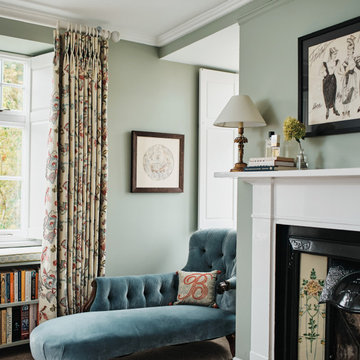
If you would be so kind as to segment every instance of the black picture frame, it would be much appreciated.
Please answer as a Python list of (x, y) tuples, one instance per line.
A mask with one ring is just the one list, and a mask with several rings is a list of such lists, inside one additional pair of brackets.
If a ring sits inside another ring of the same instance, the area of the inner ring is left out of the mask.
[(132, 131), (132, 150), (131, 173), (131, 192), (136, 193), (180, 193), (184, 191), (184, 135), (154, 132)]
[[(360, 16), (344, 22), (298, 38), (298, 119), (306, 125), (306, 137), (360, 132)], [(355, 87), (350, 85), (354, 83)]]

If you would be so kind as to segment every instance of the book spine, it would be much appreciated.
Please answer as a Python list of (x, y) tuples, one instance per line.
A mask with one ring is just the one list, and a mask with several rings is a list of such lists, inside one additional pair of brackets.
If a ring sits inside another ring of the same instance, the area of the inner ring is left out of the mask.
[(27, 270), (29, 271), (26, 271), (25, 280), (25, 301), (30, 301), (31, 299), (31, 271)]
[(270, 161), (249, 161), (248, 166), (287, 166), (291, 167), (296, 165), (295, 164), (294, 162), (288, 162), (272, 160), (268, 160)]
[(13, 307), (13, 314), (12, 333), (12, 338), (13, 342), (21, 340), (21, 307), (19, 306), (17, 307)]
[(256, 162), (273, 161), (292, 162), (294, 162), (294, 158), (286, 157), (277, 156), (275, 157), (267, 157), (249, 158), (250, 163), (251, 162)]
[(5, 294), (6, 296), (5, 303), (9, 303), (10, 301), (10, 273), (6, 273), (6, 278), (5, 283), (6, 281), (6, 287)]
[(18, 302), (18, 271), (15, 271), (14, 274), (14, 302)]
[(5, 280), (5, 273), (1, 273), (1, 303), (4, 304), (5, 302), (6, 295), (5, 294), (6, 287)]
[(36, 272), (37, 271), (33, 270), (31, 272), (31, 300), (35, 300), (36, 298)]
[(8, 307), (6, 310), (6, 342), (7, 344), (12, 343), (12, 307)]
[(10, 302), (13, 303), (14, 301), (14, 272), (11, 272), (10, 275)]
[(6, 324), (7, 313), (6, 309), (2, 309), (1, 312), (1, 340), (2, 344), (6, 344), (6, 334), (7, 322)]
[(2, 312), (0, 309), (0, 344), (3, 344), (2, 337)]
[(21, 270), (19, 270), (18, 273), (18, 300), (19, 302), (22, 301), (21, 284), (22, 284), (21, 279)]
[(26, 272), (25, 270), (21, 270), (21, 301), (25, 301), (25, 276)]
[(39, 308), (39, 304), (37, 304), (37, 322), (36, 322), (38, 326), (40, 323), (40, 315)]
[(39, 293), (39, 289), (38, 285), (39, 275), (38, 271), (36, 271), (35, 286), (35, 299), (38, 299)]
[(275, 166), (252, 166), (250, 167), (246, 167), (245, 166), (244, 171), (273, 171), (275, 170)]
[(37, 304), (32, 304), (30, 305), (29, 322), (29, 333), (30, 335), (32, 331), (37, 325)]
[(23, 305), (21, 308), (21, 340), (24, 340), (29, 338), (29, 305)]
[(251, 160), (248, 162), (248, 166), (273, 166), (275, 165), (275, 161), (273, 160), (261, 160), (263, 161), (257, 160)]

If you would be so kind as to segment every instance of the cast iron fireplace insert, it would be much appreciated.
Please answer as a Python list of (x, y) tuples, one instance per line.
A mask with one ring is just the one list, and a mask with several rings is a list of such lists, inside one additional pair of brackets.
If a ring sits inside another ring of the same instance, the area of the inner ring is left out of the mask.
[[(299, 333), (299, 305), (301, 296), (300, 289), (300, 263), (302, 254), (309, 254), (327, 258), (327, 264), (326, 275), (329, 268), (339, 264), (360, 272), (360, 232), (295, 226), (277, 225), (276, 232), (276, 263), (275, 306), (275, 360), (300, 360), (298, 355), (300, 338)], [(322, 314), (325, 322), (324, 347), (324, 352), (321, 356), (312, 354), (310, 358), (314, 360), (360, 360), (360, 314), (356, 314), (342, 310), (332, 304), (326, 303), (326, 310)], [(312, 334), (317, 334), (316, 324), (312, 326), (314, 331), (306, 334), (310, 339)], [(314, 284), (320, 288), (324, 280), (314, 280)], [(313, 279), (317, 277), (311, 273)]]

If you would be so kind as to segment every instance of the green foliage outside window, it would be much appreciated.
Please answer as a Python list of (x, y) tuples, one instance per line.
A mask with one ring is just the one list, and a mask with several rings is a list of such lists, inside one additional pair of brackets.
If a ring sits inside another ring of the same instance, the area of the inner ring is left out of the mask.
[(21, 111), (23, 110), (23, 90), (24, 89), (5, 86), (3, 86), (3, 91), (2, 108), (5, 109)]
[(13, 84), (22, 85), (24, 80), (24, 65), (21, 63), (14, 62), (10, 61), (4, 61), (3, 72), (3, 82), (6, 83)]
[[(0, 127), (0, 179), (3, 176), (21, 176), (22, 141), (22, 129), (18, 128), (4, 127)], [(0, 180), (0, 230), (1, 229), (11, 230), (20, 228), (21, 192), (21, 181), (17, 180), (5, 179), (7, 180)]]
[(19, 181), (0, 180), (0, 230), (13, 230), (20, 229), (20, 220), (21, 206), (20, 202), (21, 196), (21, 182)]
[[(21, 86), (24, 82), (24, 64), (16, 62), (8, 61), (3, 61), (2, 96), (2, 108), (5, 109), (21, 111), (23, 110), (23, 89)], [(12, 86), (10, 85), (21, 85), (19, 86)]]

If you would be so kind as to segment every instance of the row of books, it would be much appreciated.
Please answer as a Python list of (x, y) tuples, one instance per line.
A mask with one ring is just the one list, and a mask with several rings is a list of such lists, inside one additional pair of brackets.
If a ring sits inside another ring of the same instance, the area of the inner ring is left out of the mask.
[(38, 271), (35, 269), (14, 269), (10, 270), (4, 270), (0, 272), (0, 304), (34, 300), (38, 298)]
[(244, 168), (244, 171), (265, 171), (288, 170), (296, 170), (294, 158), (282, 157), (262, 157), (258, 158), (250, 158), (247, 167)]
[(30, 334), (32, 330), (36, 327), (39, 322), (38, 309), (38, 304), (32, 304), (28, 305), (10, 307), (0, 310), (0, 344), (7, 344), (18, 341), (23, 340), (29, 339)]

